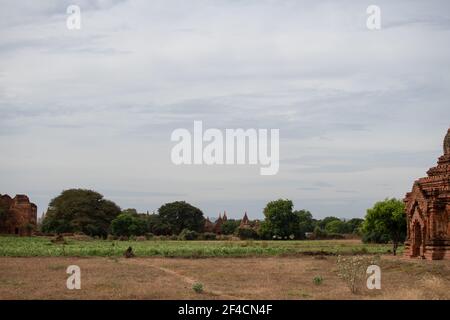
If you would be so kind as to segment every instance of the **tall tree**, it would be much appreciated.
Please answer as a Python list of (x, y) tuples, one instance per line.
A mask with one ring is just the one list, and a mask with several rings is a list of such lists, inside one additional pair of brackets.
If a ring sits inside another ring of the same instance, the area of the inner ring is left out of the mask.
[(293, 204), (291, 200), (285, 199), (280, 199), (275, 201), (269, 202), (266, 206), (264, 210), (265, 219), (262, 226), (262, 231), (265, 236), (280, 236), (284, 238), (293, 236), (297, 239), (300, 235), (299, 215), (293, 212)]
[(187, 229), (192, 231), (201, 232), (203, 231), (205, 221), (203, 213), (200, 209), (195, 207), (190, 204), (183, 201), (174, 202), (165, 204), (158, 209), (158, 212), (162, 222), (170, 226), (171, 232), (178, 235), (183, 229)]
[(304, 239), (305, 237), (305, 233), (308, 232), (313, 232), (315, 227), (316, 222), (313, 218), (312, 213), (306, 210), (299, 210), (293, 212), (298, 216), (299, 222), (299, 238)]
[(393, 254), (396, 255), (397, 250), (399, 243), (404, 241), (406, 236), (406, 223), (405, 210), (403, 201), (393, 198), (375, 203), (374, 207), (368, 210), (362, 227), (363, 235), (363, 240), (370, 242), (382, 242), (382, 239), (388, 239), (392, 241), (393, 245)]
[(111, 221), (121, 213), (120, 209), (116, 204), (111, 201), (104, 199), (102, 195), (92, 190), (78, 189), (72, 189), (64, 191), (50, 202), (49, 208), (45, 216), (42, 226), (42, 231), (47, 232), (63, 233), (66, 232), (82, 232), (88, 235), (95, 236), (101, 236), (105, 237), (108, 233)]

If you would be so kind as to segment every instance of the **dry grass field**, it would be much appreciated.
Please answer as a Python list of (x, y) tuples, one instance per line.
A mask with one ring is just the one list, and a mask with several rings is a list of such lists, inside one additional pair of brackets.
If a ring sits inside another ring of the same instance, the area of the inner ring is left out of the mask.
[[(335, 256), (248, 257), (236, 258), (226, 258), (216, 257), (195, 259), (155, 257), (135, 258), (129, 259), (113, 257), (16, 257), (0, 257), (0, 299), (450, 299), (450, 261), (409, 260), (404, 258), (383, 255), (380, 264), (382, 272), (382, 290), (362, 290), (354, 295), (338, 276)], [(81, 269), (81, 290), (67, 290), (66, 285), (66, 268), (70, 265), (78, 265)], [(204, 290), (200, 294), (193, 290), (194, 283), (202, 283)], [(314, 284), (313, 279), (319, 275), (324, 280), (319, 284)]]

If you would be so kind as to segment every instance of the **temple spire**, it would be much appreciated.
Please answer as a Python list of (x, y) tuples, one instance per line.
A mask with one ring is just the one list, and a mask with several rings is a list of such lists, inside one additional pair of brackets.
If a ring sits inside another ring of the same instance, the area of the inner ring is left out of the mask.
[(446, 135), (444, 139), (443, 148), (444, 146), (444, 154), (446, 155), (450, 155), (450, 128), (449, 128)]

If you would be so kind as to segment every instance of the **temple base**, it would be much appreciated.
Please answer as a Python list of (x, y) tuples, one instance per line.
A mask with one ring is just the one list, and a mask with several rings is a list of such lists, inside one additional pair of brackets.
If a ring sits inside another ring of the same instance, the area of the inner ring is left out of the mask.
[(450, 259), (450, 240), (435, 240), (433, 241), (428, 241), (425, 246), (425, 250), (420, 250), (420, 254), (414, 253), (411, 245), (409, 242), (405, 242), (404, 256), (411, 258), (421, 258), (429, 260), (439, 260)]

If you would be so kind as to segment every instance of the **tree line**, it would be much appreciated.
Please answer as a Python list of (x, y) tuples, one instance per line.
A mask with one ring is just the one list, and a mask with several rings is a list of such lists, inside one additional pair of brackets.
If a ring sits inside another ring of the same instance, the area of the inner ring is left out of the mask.
[[(122, 236), (137, 236), (148, 235), (177, 236), (186, 240), (198, 238), (199, 234), (204, 234), (205, 218), (203, 212), (198, 208), (184, 201), (178, 201), (164, 204), (154, 213), (139, 213), (134, 209), (121, 210), (120, 207), (97, 192), (91, 190), (77, 189), (64, 190), (58, 197), (51, 200), (48, 210), (42, 222), (41, 230), (46, 233), (74, 233), (78, 232), (93, 236), (105, 237), (109, 235)], [(318, 239), (343, 238), (342, 234), (352, 234), (362, 237), (363, 241), (368, 242), (386, 243), (392, 241), (396, 246), (404, 240), (406, 233), (406, 226), (403, 203), (396, 199), (389, 199), (376, 203), (373, 208), (367, 210), (365, 219), (356, 218), (347, 220), (343, 220), (333, 216), (322, 219), (314, 219), (312, 213), (306, 210), (294, 210), (293, 201), (286, 199), (280, 199), (267, 203), (263, 211), (264, 215), (264, 221), (251, 221), (244, 229), (240, 225), (240, 220), (230, 219), (221, 224), (220, 233), (224, 235), (234, 235), (244, 239), (271, 239), (280, 240), (313, 238)], [(215, 238), (210, 233), (203, 238)]]

